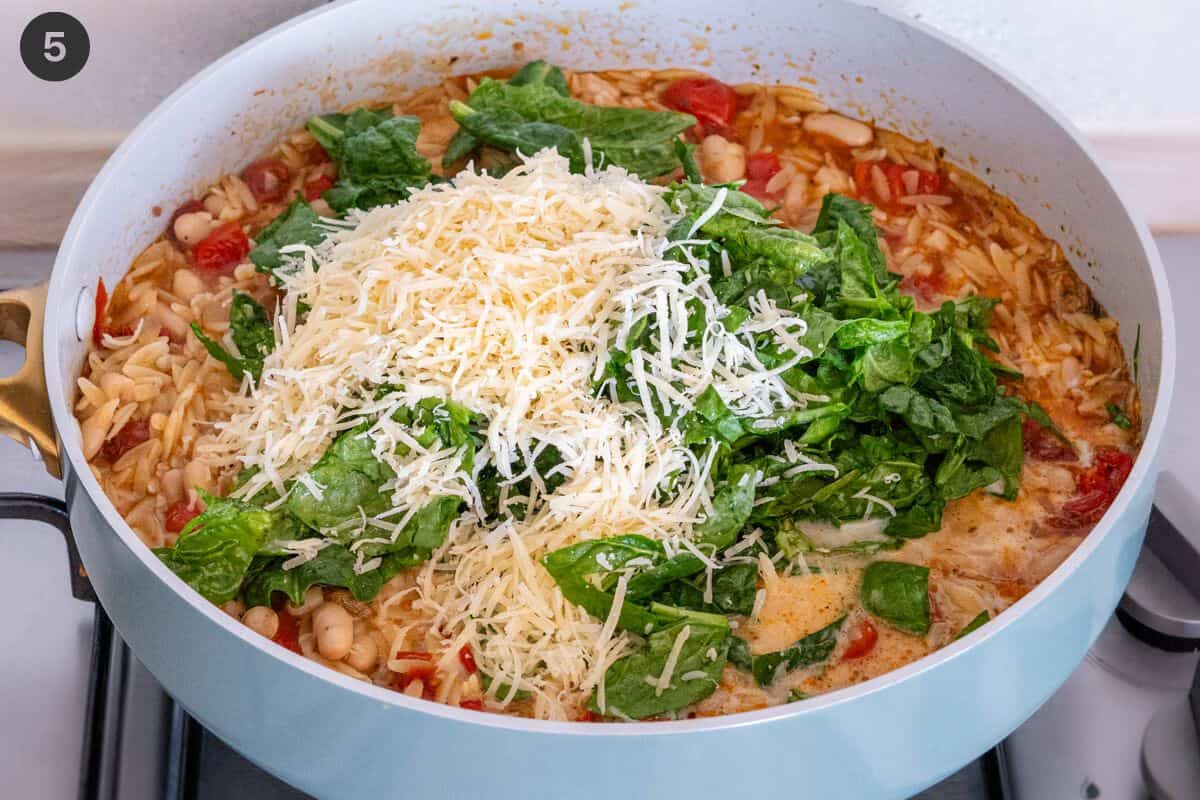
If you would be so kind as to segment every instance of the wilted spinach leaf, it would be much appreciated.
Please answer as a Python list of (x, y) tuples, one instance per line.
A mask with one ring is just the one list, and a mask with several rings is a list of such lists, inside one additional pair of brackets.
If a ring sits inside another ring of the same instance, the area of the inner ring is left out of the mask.
[(733, 637), (729, 653), (729, 660), (735, 666), (752, 674), (759, 685), (766, 687), (787, 672), (819, 663), (828, 659), (837, 643), (837, 637), (845, 618), (844, 617), (804, 637), (785, 649), (758, 655), (751, 655), (747, 642), (737, 637)]
[[(725, 663), (729, 634), (728, 627), (700, 624), (690, 621), (682, 621), (651, 633), (643, 650), (616, 660), (605, 673), (603, 702), (596, 691), (588, 703), (591, 711), (613, 717), (639, 719), (672, 713), (707, 697), (716, 689)], [(661, 690), (650, 682), (662, 676), (673, 651), (677, 651), (677, 659), (666, 686)]]
[(928, 591), (928, 579), (929, 571), (927, 567), (896, 561), (878, 561), (869, 564), (864, 572), (860, 592), (864, 607), (874, 615), (903, 631), (917, 635), (926, 635), (930, 626), (930, 609)]
[(230, 312), (230, 336), (239, 355), (229, 352), (219, 343), (207, 336), (197, 323), (191, 323), (191, 330), (213, 357), (225, 364), (231, 375), (239, 381), (247, 372), (256, 380), (260, 377), (264, 359), (274, 349), (275, 343), (273, 328), (264, 309), (248, 295), (236, 289), (232, 290), (232, 302)]
[(214, 604), (221, 604), (237, 596), (253, 559), (279, 521), (275, 513), (236, 501), (204, 495), (206, 509), (187, 524), (172, 547), (157, 548), (155, 552), (163, 562), (193, 588)]
[[(465, 103), (451, 100), (450, 109), (455, 121), (477, 141), (505, 150), (530, 155), (551, 146), (569, 160), (574, 171), (585, 169), (584, 140), (589, 144), (594, 163), (615, 164), (648, 179), (664, 174), (680, 166), (673, 142), (679, 134), (697, 123), (690, 115), (633, 108), (596, 106), (583, 103), (561, 93), (561, 87), (545, 79), (516, 83), (484, 78)], [(449, 155), (461, 157), (462, 144), (450, 151)]]
[(259, 232), (255, 239), (255, 246), (248, 255), (258, 271), (269, 274), (276, 278), (284, 263), (284, 255), (279, 251), (284, 247), (297, 244), (314, 245), (318, 244), (324, 239), (325, 233), (319, 226), (319, 218), (306, 201), (299, 196), (287, 209)]

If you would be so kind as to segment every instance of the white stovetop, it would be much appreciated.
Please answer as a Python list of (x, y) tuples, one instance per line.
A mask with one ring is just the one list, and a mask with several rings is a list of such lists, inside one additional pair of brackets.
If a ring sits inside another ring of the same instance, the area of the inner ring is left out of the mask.
[[(0, 588), (0, 700), (0, 794), (11, 797), (36, 797), (45, 800), (75, 800), (91, 627), (91, 607), (69, 597), (65, 548), (55, 530), (38, 524), (0, 521), (0, 562), (4, 575)], [(1181, 360), (1173, 415), (1174, 431), (1164, 447), (1164, 467), (1180, 476), (1196, 475), (1200, 450), (1200, 427), (1192, 410), (1200, 392), (1200, 361)], [(1200, 316), (1190, 312), (1187, 299), (1200, 298), (1200, 236), (1159, 238), (1176, 302), (1180, 341), (1200, 339)], [(29, 453), (6, 439), (0, 439), (0, 491), (42, 492), (61, 496), (61, 486), (44, 473)], [(0, 275), (27, 272), (49, 264), (44, 256), (0, 252)], [(1126, 786), (1136, 780), (1136, 753), (1103, 753), (1103, 760), (1128, 764)], [(0, 372), (7, 374), (14, 370), (22, 351), (12, 346), (0, 347)], [(1066, 690), (1077, 694), (1081, 686), (1095, 685), (1095, 675), (1082, 671)], [(1112, 747), (1113, 740), (1093, 737), (1081, 741)], [(1109, 800), (1133, 800), (1107, 791)], [(1072, 752), (1084, 758), (1078, 751), (1083, 746), (1076, 742)]]

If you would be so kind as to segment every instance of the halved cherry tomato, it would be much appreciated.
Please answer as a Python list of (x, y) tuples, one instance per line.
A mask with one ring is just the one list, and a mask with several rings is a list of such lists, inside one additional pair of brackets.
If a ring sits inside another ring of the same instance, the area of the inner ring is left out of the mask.
[(333, 178), (327, 175), (320, 175), (309, 179), (304, 185), (304, 192), (306, 200), (311, 202), (319, 198), (326, 191), (333, 187), (335, 182)]
[(168, 532), (178, 533), (184, 529), (189, 522), (202, 512), (198, 504), (194, 505), (185, 499), (177, 502), (168, 507), (166, 512), (164, 526)]
[(102, 457), (110, 463), (114, 463), (122, 457), (127, 452), (150, 438), (150, 429), (148, 421), (143, 419), (131, 419), (112, 437), (103, 444), (100, 451)]
[(299, 641), (299, 627), (297, 618), (283, 610), (277, 613), (279, 623), (276, 633), (272, 638), (273, 642), (296, 653), (301, 653)]
[(193, 253), (194, 263), (197, 270), (210, 275), (232, 274), (233, 268), (247, 256), (250, 250), (249, 240), (239, 225), (231, 222), (217, 228), (195, 246)]
[(663, 101), (669, 108), (689, 114), (696, 118), (705, 133), (713, 133), (730, 126), (737, 110), (737, 95), (731, 87), (717, 80), (697, 77), (679, 79), (668, 86), (663, 95)]
[(478, 668), (472, 652), (469, 646), (465, 645), (458, 651), (458, 657), (461, 664), (468, 674), (473, 674), (477, 672)]
[(102, 339), (104, 331), (104, 316), (106, 311), (108, 300), (108, 293), (102, 278), (99, 278), (95, 298), (95, 313), (93, 327), (93, 340), (96, 347), (102, 346)]
[(1132, 470), (1133, 460), (1129, 455), (1111, 448), (1100, 448), (1094, 453), (1092, 466), (1086, 469), (1077, 479), (1075, 496), (1064, 504), (1060, 512), (1050, 517), (1048, 521), (1052, 527), (1069, 530), (1081, 528), (1096, 523), (1109, 508)]
[(290, 171), (286, 164), (277, 158), (264, 158), (249, 164), (240, 175), (258, 203), (273, 203), (283, 199), (287, 191), (290, 175)]
[(598, 722), (602, 720), (602, 717), (598, 714), (589, 710), (585, 710), (575, 721), (580, 722)]
[(167, 223), (166, 234), (172, 239), (178, 242), (179, 240), (175, 237), (174, 228), (175, 223), (179, 217), (185, 214), (203, 211), (204, 207), (201, 201), (193, 199), (186, 202), (174, 211)]
[(1023, 447), (1025, 454), (1040, 461), (1062, 461), (1073, 462), (1078, 460), (1078, 455), (1068, 444), (1054, 434), (1052, 430), (1043, 426), (1035, 420), (1027, 417), (1023, 421), (1022, 431), (1023, 435)]
[(851, 660), (860, 658), (869, 654), (874, 648), (878, 639), (878, 631), (870, 620), (862, 618), (851, 632), (848, 644), (842, 655), (843, 660)]
[(770, 195), (767, 191), (767, 185), (770, 181), (781, 169), (781, 164), (777, 155), (772, 152), (756, 152), (749, 155), (746, 162), (746, 170), (747, 180), (740, 190), (760, 200), (770, 199)]
[(896, 203), (907, 194), (903, 176), (910, 168), (899, 164), (881, 162), (879, 166), (881, 167), (887, 181), (892, 203)]
[(479, 711), (482, 711), (484, 707), (482, 700), (473, 699), (460, 700), (459, 705), (461, 708)]
[(868, 161), (855, 161), (853, 169), (854, 179), (859, 198), (865, 200), (869, 197), (871, 186), (871, 170), (874, 162)]

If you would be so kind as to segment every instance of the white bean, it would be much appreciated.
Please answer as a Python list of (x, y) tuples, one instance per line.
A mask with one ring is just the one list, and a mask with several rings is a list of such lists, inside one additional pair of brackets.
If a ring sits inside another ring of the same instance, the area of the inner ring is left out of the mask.
[(246, 611), (242, 617), (242, 622), (248, 627), (266, 638), (273, 638), (279, 630), (279, 619), (277, 613), (269, 607), (263, 606), (255, 606)]
[(355, 639), (346, 657), (346, 663), (355, 669), (365, 673), (369, 671), (376, 665), (378, 658), (378, 649), (374, 639), (367, 635)]
[(182, 268), (176, 271), (173, 277), (173, 294), (186, 304), (195, 296), (206, 291), (206, 286), (199, 276), (193, 270)]
[(173, 230), (176, 239), (189, 246), (194, 246), (210, 234), (213, 227), (213, 215), (207, 211), (197, 211), (179, 215), (175, 220)]
[(873, 131), (870, 126), (835, 113), (811, 113), (804, 119), (803, 128), (810, 133), (825, 135), (837, 140), (850, 147), (861, 147), (870, 143), (873, 139)]
[(700, 164), (707, 181), (714, 183), (723, 183), (739, 180), (744, 177), (746, 168), (745, 150), (741, 145), (727, 140), (722, 136), (714, 134), (703, 139), (700, 148)]
[(300, 617), (309, 614), (323, 604), (324, 600), (324, 595), (322, 589), (318, 586), (312, 586), (305, 592), (303, 604), (298, 607), (294, 607), (289, 600), (287, 604), (287, 610), (290, 615)]
[(341, 605), (332, 602), (322, 604), (313, 614), (312, 624), (318, 651), (323, 658), (336, 661), (345, 658), (350, 652), (353, 642), (353, 618)]

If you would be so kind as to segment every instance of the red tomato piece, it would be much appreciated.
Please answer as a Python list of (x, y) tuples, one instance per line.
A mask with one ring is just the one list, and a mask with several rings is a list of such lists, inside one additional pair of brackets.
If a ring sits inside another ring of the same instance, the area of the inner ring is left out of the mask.
[(250, 250), (248, 237), (237, 223), (230, 222), (217, 228), (195, 246), (193, 253), (195, 267), (201, 272), (211, 275), (231, 275), (235, 266), (246, 258)]
[(771, 195), (767, 191), (767, 185), (770, 181), (781, 169), (781, 164), (777, 155), (772, 152), (754, 152), (747, 157), (746, 170), (747, 180), (740, 190), (760, 200), (770, 199)]
[(465, 645), (458, 651), (458, 657), (461, 664), (468, 674), (473, 674), (477, 672), (478, 668), (472, 652), (469, 646)]
[(870, 620), (862, 618), (851, 632), (848, 644), (842, 656), (843, 660), (854, 660), (868, 655), (874, 648), (878, 639), (878, 631)]
[(281, 611), (277, 613), (279, 624), (276, 633), (271, 640), (281, 646), (296, 653), (301, 653), (299, 641), (299, 627), (297, 619), (285, 611)]
[(1109, 508), (1132, 470), (1133, 460), (1129, 455), (1111, 448), (1100, 448), (1094, 454), (1092, 466), (1083, 471), (1077, 479), (1075, 496), (1064, 504), (1060, 512), (1050, 517), (1049, 524), (1053, 527), (1066, 530), (1072, 530), (1095, 524)]
[(240, 175), (258, 203), (273, 203), (282, 200), (286, 194), (290, 178), (290, 170), (279, 158), (264, 158), (249, 164)]
[(186, 499), (177, 502), (168, 507), (165, 518), (165, 527), (168, 532), (178, 533), (184, 529), (189, 522), (202, 512), (198, 504), (190, 504)]
[(304, 189), (305, 199), (310, 202), (320, 198), (323, 193), (333, 187), (335, 182), (333, 178), (327, 175), (320, 175), (312, 178), (305, 182)]
[(1069, 445), (1058, 437), (1050, 430), (1031, 418), (1024, 418), (1023, 423), (1023, 448), (1025, 453), (1032, 458), (1043, 461), (1064, 461), (1073, 462), (1078, 460), (1078, 455)]
[(936, 194), (940, 193), (941, 187), (941, 178), (938, 173), (918, 170), (918, 194)]
[(598, 722), (602, 720), (601, 716), (589, 710), (585, 710), (575, 721), (580, 722)]
[(460, 700), (459, 705), (461, 708), (479, 711), (484, 711), (483, 700), (473, 699)]
[(737, 95), (731, 87), (719, 81), (708, 78), (684, 78), (674, 82), (667, 87), (663, 95), (663, 102), (671, 109), (692, 115), (703, 127), (712, 126), (724, 128), (730, 125), (737, 111)]
[(102, 278), (99, 278), (95, 298), (95, 313), (93, 327), (93, 340), (96, 347), (102, 346), (102, 338), (104, 331), (104, 317), (108, 302), (108, 293)]
[(887, 181), (891, 197), (892, 204), (898, 203), (907, 193), (903, 179), (903, 176), (910, 168), (906, 166), (892, 163), (880, 164)]
[(103, 458), (110, 463), (114, 463), (127, 452), (150, 438), (150, 430), (148, 421), (140, 419), (131, 419), (112, 437), (103, 444), (100, 451)]
[(874, 162), (868, 161), (855, 161), (853, 172), (855, 184), (860, 198), (865, 200), (869, 197), (871, 186), (871, 172)]

